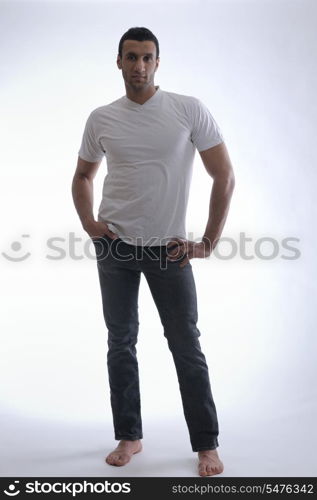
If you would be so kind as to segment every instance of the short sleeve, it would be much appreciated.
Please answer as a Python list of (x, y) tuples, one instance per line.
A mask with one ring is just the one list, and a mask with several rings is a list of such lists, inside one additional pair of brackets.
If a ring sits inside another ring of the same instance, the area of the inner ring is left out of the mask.
[(98, 141), (96, 134), (96, 125), (94, 122), (94, 116), (92, 112), (88, 118), (85, 126), (81, 144), (78, 154), (82, 159), (91, 162), (96, 162), (102, 160), (105, 153), (102, 148)]
[(191, 140), (199, 152), (203, 151), (223, 142), (223, 136), (219, 127), (215, 120), (206, 106), (198, 99), (194, 97), (191, 109), (191, 123), (192, 127), (191, 132)]

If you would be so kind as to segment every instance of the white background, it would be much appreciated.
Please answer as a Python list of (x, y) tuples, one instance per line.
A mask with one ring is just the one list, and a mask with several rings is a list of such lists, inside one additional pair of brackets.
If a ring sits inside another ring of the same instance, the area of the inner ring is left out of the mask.
[[(316, 127), (316, 1), (211, 1), (185, 2), (1, 2), (1, 219), (1, 348), (1, 428), (4, 433), (1, 475), (112, 476), (196, 476), (196, 455), (192, 452), (182, 410), (175, 369), (148, 286), (142, 276), (139, 301), (140, 329), (138, 348), (145, 450), (124, 468), (115, 468), (103, 463), (104, 456), (115, 446), (106, 369), (106, 335), (94, 251), (75, 211), (70, 190), (85, 121), (92, 109), (121, 97), (125, 92), (122, 76), (116, 65), (118, 43), (123, 33), (133, 26), (146, 26), (158, 37), (161, 61), (155, 80), (160, 89), (198, 97), (208, 106), (223, 132), (236, 175), (236, 186), (223, 236), (230, 240), (219, 244), (218, 254), (204, 260), (192, 259), (198, 297), (200, 339), (208, 364), (220, 424), (219, 453), (225, 464), (224, 476), (316, 476), (316, 342), (314, 309), (316, 297), (316, 249), (315, 228), (316, 150), (314, 146)], [(205, 229), (212, 183), (197, 152), (186, 225), (190, 237), (199, 239)], [(99, 206), (106, 164), (104, 159), (95, 181), (95, 217)], [(64, 253), (48, 248), (48, 238), (60, 238), (57, 243)], [(285, 238), (296, 238), (290, 244), (297, 252), (285, 248)], [(247, 239), (245, 257), (240, 239), (242, 233)]]

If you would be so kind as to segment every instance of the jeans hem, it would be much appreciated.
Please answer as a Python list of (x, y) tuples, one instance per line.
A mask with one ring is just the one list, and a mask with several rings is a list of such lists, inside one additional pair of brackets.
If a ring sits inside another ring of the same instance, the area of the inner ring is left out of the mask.
[(142, 434), (140, 437), (139, 435), (127, 436), (128, 435), (123, 436), (115, 435), (115, 440), (129, 440), (133, 441), (136, 440), (143, 439), (143, 438)]
[(192, 451), (195, 452), (208, 450), (212, 450), (216, 449), (219, 445), (218, 443), (214, 443), (214, 444), (207, 446), (196, 446), (198, 447), (192, 446)]

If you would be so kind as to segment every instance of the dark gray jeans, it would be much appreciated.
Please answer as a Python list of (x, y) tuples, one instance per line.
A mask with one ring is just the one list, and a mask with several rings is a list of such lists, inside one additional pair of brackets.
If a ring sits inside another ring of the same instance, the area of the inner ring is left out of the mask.
[(167, 261), (167, 246), (136, 246), (128, 244), (120, 239), (113, 240), (106, 236), (93, 239), (96, 253), (97, 265), (102, 297), (104, 319), (108, 330), (108, 346), (107, 361), (115, 439), (135, 440), (143, 438), (140, 398), (138, 366), (136, 348), (139, 324), (138, 315), (138, 296), (141, 272), (144, 274), (159, 313), (165, 336), (175, 364), (186, 422), (188, 427), (192, 451), (215, 449), (218, 445), (218, 423), (216, 410), (212, 395), (207, 364), (198, 339), (200, 332), (196, 325), (198, 319), (196, 289), (192, 269), (190, 262), (182, 268), (178, 266), (182, 259), (175, 261)]

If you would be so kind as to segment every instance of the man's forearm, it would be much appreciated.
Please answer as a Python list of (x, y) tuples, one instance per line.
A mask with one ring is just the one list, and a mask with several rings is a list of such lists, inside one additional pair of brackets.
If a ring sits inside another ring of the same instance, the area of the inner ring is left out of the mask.
[(223, 230), (229, 210), (230, 202), (235, 183), (233, 174), (225, 179), (216, 179), (214, 180), (211, 192), (209, 208), (209, 216), (205, 231), (202, 239), (212, 249), (216, 246)]
[(72, 193), (75, 206), (76, 209), (84, 229), (87, 222), (94, 220), (93, 207), (93, 181), (84, 176), (79, 176), (75, 175), (73, 179), (72, 188)]

